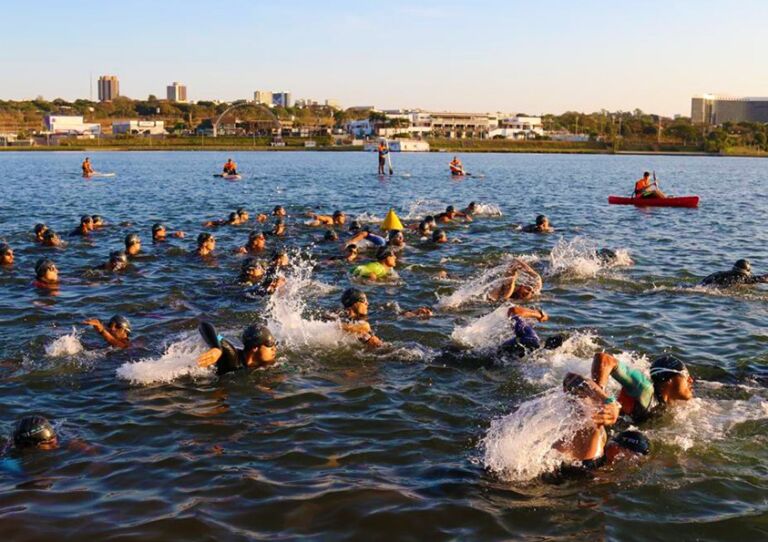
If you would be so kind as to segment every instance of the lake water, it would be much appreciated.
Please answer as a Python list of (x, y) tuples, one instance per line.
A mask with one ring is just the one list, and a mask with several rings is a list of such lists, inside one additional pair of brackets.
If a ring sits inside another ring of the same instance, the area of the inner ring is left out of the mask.
[[(705, 275), (748, 257), (757, 273), (768, 273), (768, 161), (738, 158), (466, 154), (465, 167), (478, 176), (455, 181), (447, 173), (448, 154), (393, 154), (394, 177), (378, 178), (373, 153), (232, 153), (245, 177), (237, 184), (211, 178), (230, 154), (205, 152), (91, 153), (96, 170), (115, 172), (117, 177), (85, 181), (78, 176), (81, 153), (0, 153), (0, 236), (16, 250), (16, 265), (0, 272), (0, 434), (9, 436), (18, 417), (36, 411), (55, 421), (62, 447), (54, 451), (16, 454), (0, 466), (0, 524), (5, 540), (129, 540), (364, 539), (765, 540), (768, 534), (768, 309), (766, 287), (720, 293), (694, 286)], [(647, 429), (654, 451), (642, 464), (600, 472), (595, 480), (544, 481), (546, 451), (532, 438), (556, 430), (559, 384), (567, 370), (588, 374), (592, 354), (604, 348), (641, 367), (664, 350), (684, 358), (696, 380), (696, 400), (674, 409)], [(323, 263), (340, 245), (319, 243), (323, 230), (304, 225), (306, 210), (329, 213), (338, 208), (375, 226), (392, 206), (407, 223), (454, 205), (460, 209), (473, 200), (482, 205), (475, 222), (447, 227), (450, 243), (436, 247), (411, 234), (393, 282), (361, 285), (371, 300), (371, 324), (387, 345), (373, 352), (343, 337), (324, 313), (339, 308), (339, 295), (350, 284), (349, 267)], [(205, 262), (190, 253), (204, 220), (223, 217), (236, 208), (269, 212), (276, 203), (286, 206), (293, 263), (284, 292), (271, 300), (247, 300), (236, 280), (242, 258), (230, 251), (245, 242), (250, 226), (217, 228), (217, 258)], [(547, 310), (551, 321), (536, 326), (542, 335), (566, 332), (570, 338), (561, 348), (521, 361), (499, 356), (494, 348), (511, 333), (500, 309), (483, 301), (483, 289), (514, 256), (523, 256), (545, 275), (542, 297), (529, 305)], [(206, 318), (235, 341), (248, 323), (267, 321), (280, 342), (278, 367), (219, 378), (192, 365), (204, 347), (195, 329)], [(607, 205), (608, 194), (626, 195), (643, 170), (655, 170), (667, 193), (701, 195), (699, 209), (644, 209)], [(70, 237), (64, 251), (35, 245), (30, 230), (40, 221), (66, 235), (84, 213), (104, 215), (109, 225), (86, 241)], [(133, 326), (134, 347), (123, 351), (108, 349), (80, 323), (89, 316), (106, 320), (115, 313), (127, 315)], [(143, 254), (126, 274), (102, 276), (91, 271), (134, 230), (143, 237)], [(63, 282), (57, 296), (32, 288), (34, 262), (43, 255), (55, 259)], [(149, 228), (156, 220), (188, 233), (186, 238), (153, 247)], [(545, 237), (517, 232), (513, 225), (531, 223), (542, 212), (558, 231)], [(635, 265), (604, 266), (591, 257), (595, 247), (613, 248)], [(397, 309), (432, 306), (436, 316), (426, 321), (400, 318)]]

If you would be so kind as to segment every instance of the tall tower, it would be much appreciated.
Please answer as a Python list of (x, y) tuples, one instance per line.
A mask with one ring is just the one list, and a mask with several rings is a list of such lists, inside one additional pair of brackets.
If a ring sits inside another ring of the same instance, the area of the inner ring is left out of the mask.
[(184, 85), (174, 81), (171, 85), (167, 86), (167, 99), (172, 102), (187, 103), (187, 87)]
[(119, 96), (119, 80), (117, 76), (109, 75), (101, 75), (98, 80), (98, 98), (100, 102), (108, 102)]

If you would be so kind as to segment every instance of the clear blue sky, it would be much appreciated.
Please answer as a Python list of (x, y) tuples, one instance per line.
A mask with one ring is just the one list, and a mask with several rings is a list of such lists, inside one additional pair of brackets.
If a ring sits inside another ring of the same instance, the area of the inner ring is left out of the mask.
[(381, 108), (412, 107), (440, 110), (528, 112), (596, 111), (602, 108), (688, 114), (691, 95), (706, 92), (768, 96), (768, 31), (768, 1), (666, 0), (559, 1), (431, 0), (345, 1), (219, 1), (131, 0), (121, 1), (4, 1), (1, 6), (3, 38), (0, 50), (0, 99), (89, 97), (89, 73), (119, 75), (122, 94), (141, 99), (151, 93), (163, 98), (166, 85), (175, 79), (187, 84), (191, 100), (250, 98), (254, 89), (290, 90), (295, 98), (336, 99), (343, 105), (374, 105)]

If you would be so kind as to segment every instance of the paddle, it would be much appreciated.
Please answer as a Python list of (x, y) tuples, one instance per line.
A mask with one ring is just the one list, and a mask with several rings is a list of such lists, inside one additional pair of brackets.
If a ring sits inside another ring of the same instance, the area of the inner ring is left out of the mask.
[(391, 158), (391, 152), (390, 150), (388, 140), (386, 144), (387, 148), (387, 158), (388, 162), (389, 174), (390, 176), (393, 175), (393, 170)]

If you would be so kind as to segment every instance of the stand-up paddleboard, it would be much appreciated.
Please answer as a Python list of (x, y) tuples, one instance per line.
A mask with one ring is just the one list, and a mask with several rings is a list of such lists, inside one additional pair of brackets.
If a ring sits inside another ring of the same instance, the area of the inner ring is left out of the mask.
[(673, 207), (694, 208), (698, 206), (699, 200), (699, 196), (687, 196), (659, 198), (638, 198), (614, 196), (608, 196), (608, 204), (625, 205), (633, 205), (643, 207)]
[(115, 177), (117, 173), (111, 172), (93, 172), (92, 174), (88, 175), (83, 175), (82, 177), (87, 179), (96, 178), (108, 178)]
[(232, 181), (240, 181), (243, 177), (239, 174), (214, 174), (213, 177), (217, 178), (221, 178), (225, 180)]

